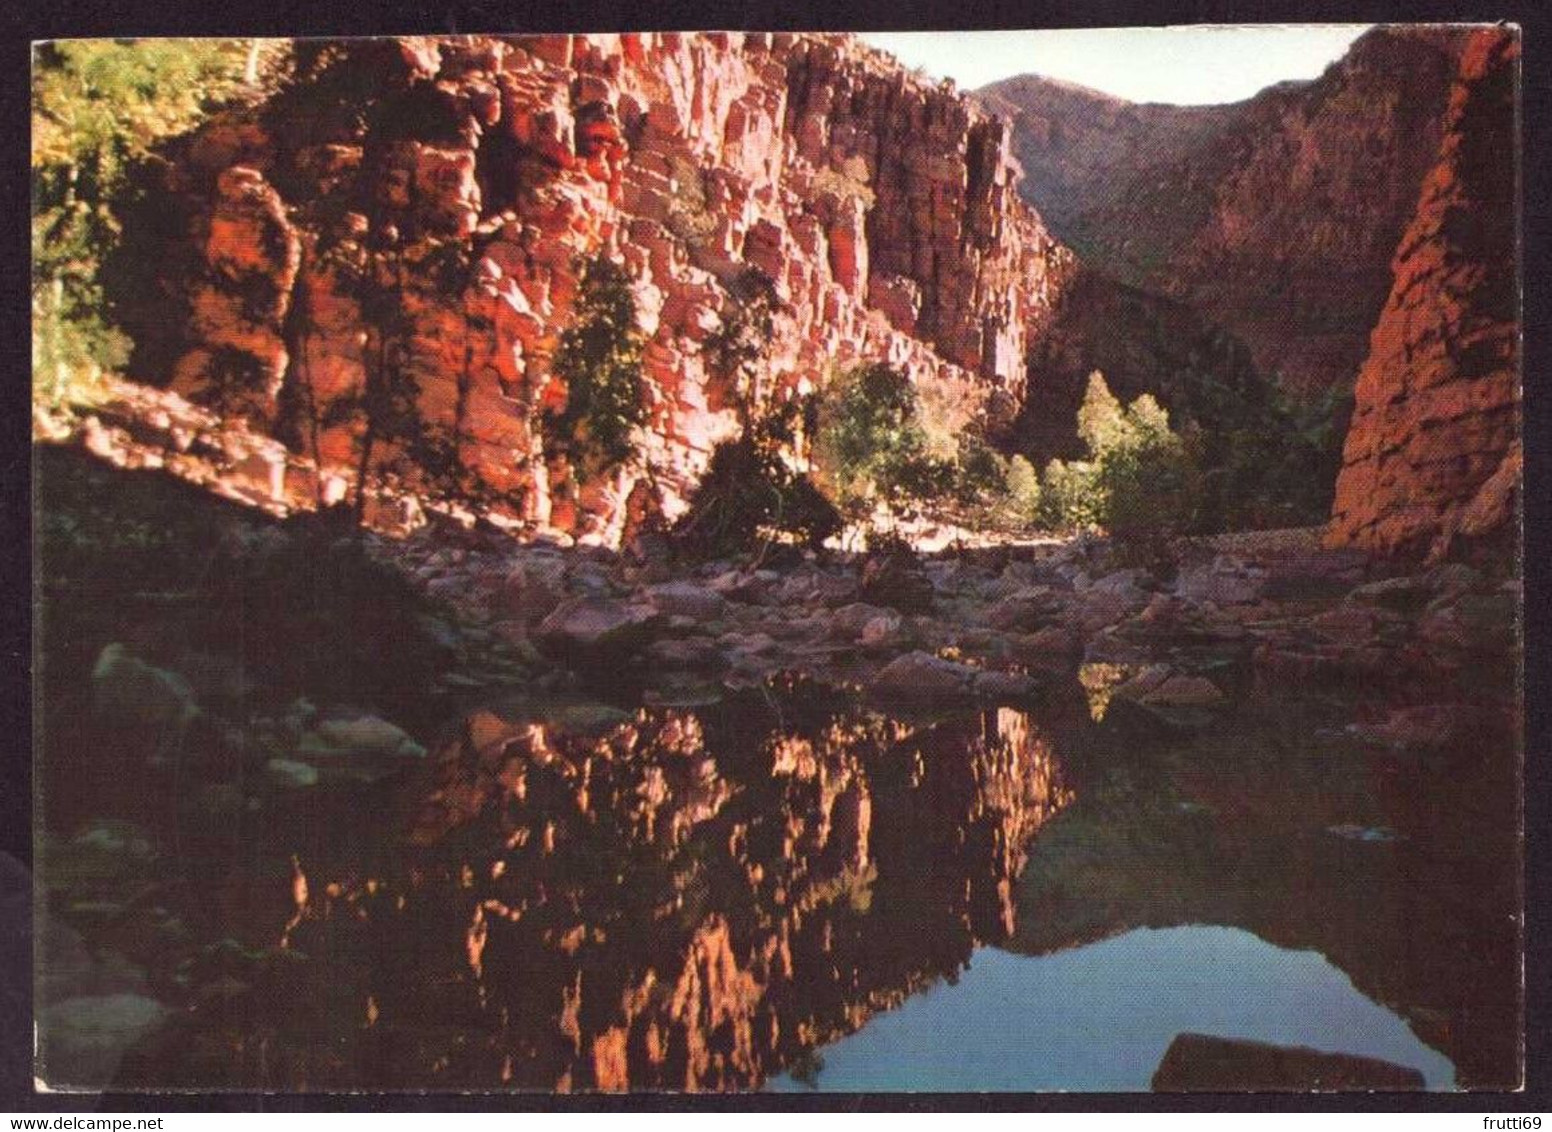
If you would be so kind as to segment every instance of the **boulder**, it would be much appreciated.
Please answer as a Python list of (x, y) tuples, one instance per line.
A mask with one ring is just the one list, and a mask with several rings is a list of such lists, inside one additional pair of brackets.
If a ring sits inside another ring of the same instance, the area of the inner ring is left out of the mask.
[(1052, 625), (1033, 633), (1009, 638), (1010, 652), (1014, 659), (1026, 664), (1036, 664), (1046, 667), (1067, 664), (1076, 658), (1082, 650), (1082, 643), (1077, 634), (1067, 627)]
[(1000, 702), (1023, 700), (1032, 696), (1039, 690), (1040, 684), (1031, 676), (1026, 674), (994, 671), (978, 671), (973, 679), (973, 689), (978, 698)]
[(508, 575), (502, 587), (499, 599), (500, 613), (508, 618), (532, 624), (551, 613), (566, 597), (566, 564), (559, 556), (535, 555), (519, 563)]
[(781, 582), (781, 575), (775, 570), (761, 569), (750, 572), (730, 571), (712, 578), (708, 583), (709, 588), (731, 601), (748, 604), (764, 604), (770, 600), (772, 593)]
[(304, 788), (318, 783), (370, 785), (396, 775), (425, 758), (426, 749), (401, 728), (376, 716), (365, 715), (349, 717), (330, 717), (317, 722), (300, 736), (292, 758), (275, 759), (266, 765), (266, 772), (274, 784), (287, 788)]
[(1433, 585), (1427, 575), (1393, 577), (1379, 580), (1356, 587), (1349, 595), (1349, 601), (1403, 611), (1416, 610), (1425, 605), (1434, 595)]
[(1212, 564), (1181, 571), (1175, 582), (1175, 594), (1188, 601), (1221, 605), (1251, 604), (1260, 600), (1266, 585), (1266, 571), (1245, 565), (1237, 559), (1220, 556)]
[(138, 1043), (159, 1029), (170, 1015), (168, 1008), (154, 999), (135, 993), (70, 997), (42, 1011), (38, 1019), (38, 1074), (53, 1089), (86, 1089), (101, 1090), (112, 1084), (122, 1057)]
[(1466, 594), (1451, 603), (1433, 605), (1418, 624), (1418, 635), (1429, 644), (1449, 650), (1485, 654), (1507, 654), (1515, 645), (1519, 603), (1515, 595), (1506, 591), (1492, 594)]
[(689, 581), (674, 581), (651, 587), (648, 591), (649, 600), (656, 609), (666, 616), (688, 618), (701, 622), (721, 620), (727, 609), (727, 600), (717, 592)]
[(1220, 689), (1207, 679), (1178, 673), (1166, 665), (1151, 665), (1116, 688), (1111, 696), (1105, 718), (1107, 723), (1148, 736), (1187, 734), (1209, 725), (1227, 701)]
[(1175, 674), (1168, 665), (1154, 664), (1147, 667), (1116, 687), (1112, 693), (1113, 697), (1141, 700), (1158, 689)]
[(855, 602), (836, 609), (825, 619), (827, 635), (834, 641), (854, 641), (859, 640), (866, 627), (879, 619), (897, 615), (878, 606), (862, 602)]
[(860, 573), (858, 595), (864, 602), (888, 607), (907, 613), (919, 613), (931, 611), (935, 592), (931, 580), (913, 556), (894, 553), (881, 553), (864, 559)]
[(1202, 677), (1178, 674), (1170, 676), (1158, 685), (1142, 693), (1138, 698), (1145, 704), (1170, 708), (1214, 708), (1226, 704), (1226, 698), (1222, 692), (1213, 682)]
[(426, 750), (401, 728), (376, 716), (360, 716), (351, 718), (333, 718), (317, 723), (314, 734), (327, 745), (341, 752), (377, 753), (422, 757)]
[(1047, 626), (1063, 609), (1063, 601), (1047, 586), (1033, 586), (1020, 589), (988, 606), (982, 617), (988, 626), (1005, 631), (1030, 632)]
[(165, 747), (178, 741), (199, 712), (190, 684), (178, 674), (152, 665), (130, 654), (121, 643), (112, 643), (103, 648), (92, 671), (93, 706), (104, 721), (146, 729), (152, 732), (158, 747)]
[(877, 673), (870, 684), (870, 690), (880, 697), (926, 703), (937, 703), (969, 700), (974, 698), (973, 681), (977, 675), (977, 670), (966, 665), (936, 657), (920, 651), (913, 651), (897, 658)]
[(863, 627), (858, 639), (865, 648), (880, 648), (888, 645), (898, 638), (903, 621), (899, 615), (890, 613), (877, 616), (869, 620)]
[(1140, 568), (1129, 568), (1110, 573), (1095, 580), (1086, 588), (1097, 592), (1122, 595), (1131, 601), (1144, 602), (1153, 586), (1153, 577), (1147, 570)]
[(266, 777), (272, 785), (284, 790), (305, 789), (319, 784), (320, 776), (318, 769), (310, 764), (290, 759), (275, 758), (267, 761), (264, 768)]
[(638, 651), (650, 640), (665, 618), (656, 607), (647, 603), (630, 603), (601, 597), (578, 597), (563, 603), (541, 622), (536, 633), (539, 646), (552, 653), (565, 657), (596, 660), (626, 655)]
[(105, 996), (123, 993), (144, 994), (147, 988), (146, 972), (119, 953), (111, 950), (94, 951), (88, 948), (81, 936), (62, 920), (45, 916), (35, 922), (39, 937), (36, 991), (39, 1006), (81, 996)]
[(60, 843), (49, 838), (44, 850), (47, 868), (38, 875), (51, 893), (70, 903), (108, 898), (118, 900), (152, 874), (156, 849), (150, 837), (141, 827), (125, 821), (98, 818), (85, 823), (69, 841)]
[(703, 637), (662, 639), (652, 642), (645, 652), (652, 670), (676, 671), (683, 670), (712, 671), (726, 666), (727, 662), (723, 653), (716, 643)]

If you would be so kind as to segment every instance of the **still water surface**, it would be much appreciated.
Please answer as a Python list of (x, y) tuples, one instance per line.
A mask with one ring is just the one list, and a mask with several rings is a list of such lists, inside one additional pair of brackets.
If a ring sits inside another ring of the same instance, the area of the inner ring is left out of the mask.
[(772, 1090), (901, 1091), (1145, 1091), (1171, 1040), (1184, 1031), (1373, 1057), (1419, 1070), (1431, 1090), (1454, 1085), (1454, 1068), (1446, 1057), (1422, 1043), (1399, 1016), (1363, 996), (1344, 974), (1315, 952), (1280, 949), (1241, 929), (1201, 925), (1131, 931), (1114, 938), (1045, 956), (1021, 956), (993, 947), (978, 949), (956, 981), (937, 984), (818, 1053), (821, 1068), (805, 1081), (784, 1073), (770, 1081)]
[(1420, 1070), (1430, 1089), (1504, 1081), (1514, 1074), (1516, 1018), (1513, 840), (1492, 837), (1485, 817), (1512, 812), (1513, 773), (1482, 776), (1492, 751), (1472, 751), (1460, 766), (1387, 765), (1328, 737), (1341, 731), (1279, 708), (1259, 724), (1248, 709), (1217, 735), (1139, 738), (1093, 720), (1083, 689), (1036, 712), (1000, 707), (927, 718), (890, 714), (850, 695), (797, 683), (698, 707), (482, 702), (451, 720), (422, 770), (375, 792), (313, 790), (309, 807), (245, 817), (226, 842), (183, 855), (178, 889), (201, 897), (182, 911), (198, 950), (169, 958), (194, 1000), (153, 1050), (125, 1059), (125, 1084), (274, 1089), (1144, 1090), (1172, 1038), (1187, 1031), (1374, 1057)]

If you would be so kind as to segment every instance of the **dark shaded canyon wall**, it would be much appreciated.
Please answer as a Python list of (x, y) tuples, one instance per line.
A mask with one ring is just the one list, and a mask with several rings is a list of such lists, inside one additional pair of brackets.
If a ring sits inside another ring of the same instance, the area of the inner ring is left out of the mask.
[(1039, 464), (1053, 457), (1072, 459), (1085, 457), (1086, 447), (1074, 430), (1090, 372), (1100, 370), (1113, 394), (1126, 403), (1150, 393), (1167, 409), (1176, 428), (1189, 419), (1214, 418), (1202, 388), (1210, 380), (1215, 398), (1250, 406), (1266, 404), (1269, 386), (1264, 376), (1256, 371), (1246, 344), (1228, 331), (1207, 324), (1190, 307), (1156, 294), (1122, 284), (1082, 265), (1067, 280), (1044, 332), (1030, 350), (1027, 393), (1016, 431), (1018, 443)]
[(1389, 263), (1436, 149), (1464, 29), (1381, 27), (1362, 36), (1345, 56), (1314, 81), (1280, 84), (1232, 106), (1183, 107), (1134, 104), (1030, 75), (1008, 80), (978, 92), (990, 105), (1015, 117), (1015, 151), (1028, 175), (1021, 190), (1084, 263), (1123, 282), (1182, 302), (1249, 344), (1256, 369), (1301, 392), (1351, 387), (1390, 283)]
[[(366, 425), (355, 404), (372, 366), (399, 365), (413, 379), (418, 411), (455, 444), (458, 460), (523, 519), (617, 538), (625, 499), (647, 470), (670, 512), (683, 501), (716, 443), (737, 431), (737, 410), (708, 367), (703, 345), (730, 313), (729, 288), (752, 267), (774, 280), (784, 306), (772, 344), (766, 397), (819, 387), (837, 366), (881, 358), (904, 368), (959, 427), (977, 418), (1005, 428), (1022, 402), (1025, 355), (1072, 261), (1016, 193), (1009, 127), (952, 92), (920, 80), (843, 35), (669, 34), (426, 38), (309, 46), (297, 81), (255, 112), (221, 118), (173, 148), (126, 226), (126, 249), (139, 277), (118, 292), (118, 308), (137, 342), (136, 375), (259, 419), (323, 466), (336, 495), (352, 475)], [(649, 419), (640, 457), (621, 474), (575, 491), (564, 463), (545, 457), (538, 415), (567, 397), (549, 368), (559, 334), (570, 322), (579, 258), (601, 254), (625, 265), (632, 281), (644, 335)], [(400, 325), (390, 334), (345, 278), (352, 273), (397, 296)]]
[(1423, 185), (1416, 212), (1393, 259), (1394, 284), (1373, 335), (1356, 390), (1356, 404), (1337, 487), (1328, 540), (1387, 554), (1425, 553), (1436, 559), (1484, 539), (1512, 552), (1521, 469), (1519, 337), (1517, 135), (1518, 37), (1493, 28), (1474, 33), (1464, 52), (1437, 158)]

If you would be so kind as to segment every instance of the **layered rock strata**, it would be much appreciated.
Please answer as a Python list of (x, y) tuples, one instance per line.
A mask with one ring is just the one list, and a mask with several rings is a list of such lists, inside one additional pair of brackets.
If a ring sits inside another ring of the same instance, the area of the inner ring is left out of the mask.
[[(295, 80), (255, 112), (218, 119), (170, 151), (125, 239), (144, 248), (143, 281), (119, 300), (136, 342), (139, 375), (260, 421), (320, 468), (319, 498), (338, 497), (359, 474), (374, 373), (405, 376), (414, 408), (502, 508), (535, 522), (613, 539), (636, 481), (648, 479), (669, 512), (681, 503), (717, 443), (737, 432), (739, 412), (705, 345), (734, 315), (735, 295), (755, 271), (773, 283), (781, 306), (756, 407), (821, 386), (838, 366), (876, 358), (904, 368), (954, 425), (1009, 425), (1024, 396), (1024, 357), (1072, 260), (1016, 195), (1010, 127), (952, 92), (907, 75), (891, 60), (840, 35), (668, 34), (425, 38), (302, 46)], [(545, 452), (539, 417), (568, 397), (549, 364), (571, 318), (581, 261), (598, 255), (623, 264), (631, 279), (644, 346), (647, 421), (636, 460), (604, 482), (575, 485), (565, 461)]]
[(1494, 29), (1475, 32), (1464, 52), (1436, 164), (1425, 179), (1415, 215), (1394, 257), (1393, 284), (1357, 384), (1355, 409), (1336, 490), (1329, 541), (1386, 554), (1426, 553), (1438, 559), (1472, 541), (1513, 539), (1521, 463), (1517, 248), (1516, 107), (1519, 43), (1513, 32)]
[(1441, 124), (1466, 28), (1383, 26), (1360, 36), (1348, 53), (1314, 81), (1279, 83), (1240, 103), (1223, 106), (1175, 106), (1136, 104), (1035, 76), (1019, 76), (977, 92), (988, 104), (1016, 118), (1015, 150), (1028, 173), (1021, 190), (1086, 264), (1121, 281), (1178, 300), (1248, 343), (1257, 369), (1298, 392), (1350, 387), (1389, 286), (1388, 266), (1439, 143)]

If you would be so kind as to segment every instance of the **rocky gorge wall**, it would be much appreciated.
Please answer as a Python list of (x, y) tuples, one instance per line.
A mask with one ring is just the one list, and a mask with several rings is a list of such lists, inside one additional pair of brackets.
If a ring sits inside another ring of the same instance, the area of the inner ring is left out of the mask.
[(1425, 553), (1436, 559), (1488, 538), (1513, 545), (1521, 470), (1517, 233), (1516, 119), (1519, 43), (1514, 31), (1490, 29), (1473, 33), (1463, 55), (1437, 160), (1424, 182), (1416, 213), (1394, 256), (1392, 287), (1358, 379), (1355, 410), (1337, 483), (1329, 541), (1385, 554)]
[[(370, 374), (392, 368), (411, 378), (415, 409), (506, 511), (535, 523), (613, 541), (638, 481), (671, 516), (719, 443), (737, 433), (739, 413), (705, 351), (752, 268), (773, 282), (781, 304), (760, 404), (820, 386), (837, 366), (882, 359), (906, 370), (953, 429), (981, 419), (994, 431), (1011, 423), (1024, 397), (1024, 358), (1072, 262), (1017, 194), (1009, 125), (842, 35), (668, 34), (420, 38), (303, 46), (295, 80), (255, 110), (221, 116), (168, 151), (126, 224), (125, 247), (139, 277), (117, 297), (122, 319), (136, 340), (135, 376), (246, 417), (291, 445), (281, 491), (340, 499), (359, 472)], [(549, 367), (560, 334), (570, 322), (581, 259), (601, 255), (625, 266), (644, 338), (648, 419), (638, 459), (608, 481), (577, 485), (563, 459), (545, 454), (538, 419), (568, 395)]]
[(1126, 284), (1168, 296), (1245, 340), (1258, 370), (1298, 392), (1350, 388), (1390, 284), (1389, 265), (1436, 149), (1466, 28), (1398, 25), (1371, 29), (1316, 80), (1275, 84), (1239, 104), (1198, 106), (1136, 104), (1028, 74), (979, 90), (976, 95), (1015, 120), (1015, 152), (1028, 173), (1021, 190), (1085, 264)]

